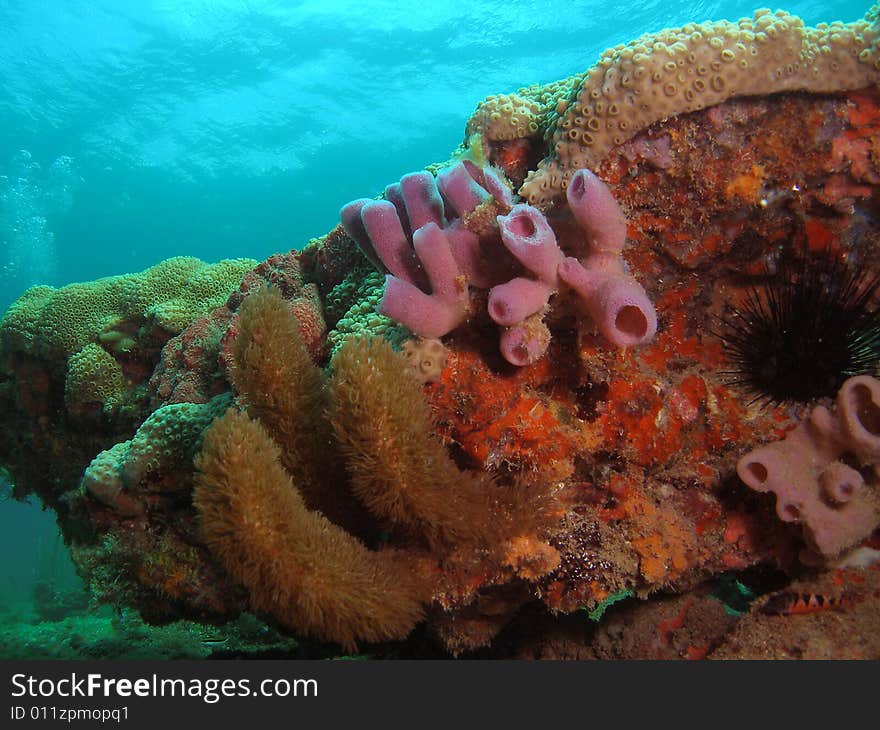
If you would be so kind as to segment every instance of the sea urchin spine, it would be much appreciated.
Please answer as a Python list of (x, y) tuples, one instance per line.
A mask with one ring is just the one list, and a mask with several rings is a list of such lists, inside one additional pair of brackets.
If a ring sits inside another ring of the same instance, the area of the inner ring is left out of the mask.
[(872, 297), (880, 281), (880, 275), (853, 267), (838, 251), (802, 257), (798, 263), (783, 264), (762, 292), (755, 286), (749, 291), (743, 304), (726, 317), (719, 335), (723, 342), (731, 369), (725, 372), (731, 383), (753, 393), (752, 402), (760, 401), (766, 404), (790, 402), (808, 402), (818, 397), (833, 396), (847, 378), (862, 374), (872, 374), (880, 360), (880, 313), (872, 305)]

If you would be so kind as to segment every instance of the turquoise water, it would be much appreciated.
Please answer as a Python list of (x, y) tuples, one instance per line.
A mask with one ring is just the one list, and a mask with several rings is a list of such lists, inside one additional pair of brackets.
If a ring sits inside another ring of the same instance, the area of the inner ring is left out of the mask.
[[(405, 173), (446, 157), (462, 138), (465, 121), (483, 96), (562, 78), (590, 66), (602, 50), (646, 32), (691, 21), (743, 18), (762, 4), (757, 0), (702, 2), (667, 0), (613, 3), (601, 0), (552, 0), (532, 2), (409, 3), (254, 0), (3, 0), (0, 4), (0, 311), (35, 282), (56, 285), (142, 269), (172, 255), (193, 255), (208, 260), (244, 256), (258, 259), (302, 244), (335, 226), (340, 205), (350, 199), (374, 194)], [(50, 514), (6, 499), (0, 505), (0, 594), (27, 599), (37, 578), (49, 572), (57, 582), (74, 581)], [(810, 23), (861, 18), (869, 3), (850, 0), (812, 0), (781, 5)]]
[[(602, 50), (648, 31), (696, 20), (750, 16), (759, 0), (680, 2), (657, 0), (615, 4), (596, 0), (521, 2), (428, 3), (237, 0), (4, 0), (0, 7), (0, 176), (0, 310), (33, 282), (56, 284), (139, 270), (171, 255), (188, 254), (210, 259), (241, 255), (261, 259), (273, 252), (299, 246), (333, 226), (341, 203), (379, 190), (405, 172), (445, 158), (461, 139), (466, 119), (483, 96), (562, 78), (591, 65)], [(851, 0), (812, 1), (784, 6), (810, 22), (858, 19), (868, 4)]]

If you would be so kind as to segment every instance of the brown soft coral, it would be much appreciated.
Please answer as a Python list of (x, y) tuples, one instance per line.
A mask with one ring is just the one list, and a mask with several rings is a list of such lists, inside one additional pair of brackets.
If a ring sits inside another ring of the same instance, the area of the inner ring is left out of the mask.
[(338, 504), (338, 488), (346, 479), (333, 442), (332, 429), (323, 415), (329, 405), (325, 374), (314, 363), (299, 326), (297, 317), (277, 287), (265, 286), (242, 302), (232, 325), (238, 334), (230, 347), (232, 358), (230, 378), (250, 416), (260, 421), (270, 431), (281, 448), (281, 462), (288, 472), (297, 475), (297, 483), (310, 507), (320, 509), (334, 519), (334, 503)]
[(401, 358), (385, 340), (371, 339), (354, 346), (343, 347), (333, 360), (334, 376), (331, 387), (334, 401), (333, 425), (345, 456), (355, 493), (370, 511), (388, 521), (424, 536), (432, 545), (461, 543), (496, 545), (532, 529), (540, 516), (537, 500), (527, 498), (526, 491), (516, 487), (498, 488), (486, 474), (460, 470), (434, 435), (434, 424), (418, 383), (414, 377), (399, 377)]
[(347, 650), (353, 650), (357, 640), (404, 639), (422, 615), (418, 589), (410, 573), (388, 553), (369, 551), (364, 545), (318, 512), (309, 510), (280, 461), (280, 451), (263, 426), (232, 409), (207, 430), (203, 449), (196, 462), (199, 473), (194, 498), (205, 542), (230, 574), (249, 588), (252, 608), (269, 614), (291, 629), (341, 643)]
[[(231, 411), (209, 428), (196, 463), (198, 471), (195, 499), (203, 538), (223, 567), (250, 591), (252, 608), (269, 614), (289, 628), (352, 647), (357, 640), (404, 639), (433, 598), (447, 612), (471, 605), (481, 587), (535, 581), (558, 566), (558, 552), (543, 539), (550, 500), (544, 491), (515, 484), (502, 485), (456, 466), (434, 433), (430, 410), (405, 358), (380, 339), (349, 338), (334, 357), (330, 380), (311, 362), (293, 314), (275, 289), (265, 287), (245, 300), (240, 309), (232, 378), (250, 417)], [(385, 549), (372, 551), (355, 535), (371, 535), (363, 518), (388, 531)], [(524, 600), (521, 590), (506, 605), (509, 613)], [(320, 484), (332, 490), (332, 499), (318, 493)], [(333, 509), (313, 508), (326, 501)]]

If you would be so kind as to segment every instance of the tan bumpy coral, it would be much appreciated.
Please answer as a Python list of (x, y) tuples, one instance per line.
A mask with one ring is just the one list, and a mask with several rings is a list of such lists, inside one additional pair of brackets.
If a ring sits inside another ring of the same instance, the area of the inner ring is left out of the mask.
[[(709, 107), (734, 96), (761, 95), (794, 90), (824, 93), (861, 88), (880, 81), (880, 29), (876, 4), (862, 20), (848, 24), (837, 22), (807, 28), (801, 19), (783, 11), (757, 10), (753, 17), (733, 22), (721, 21), (687, 25), (642, 36), (631, 42), (605, 51), (596, 65), (584, 75), (553, 85), (560, 93), (572, 88), (569, 97), (558, 96), (554, 105), (533, 89), (518, 92), (532, 99), (542, 99), (549, 154), (523, 183), (520, 193), (534, 205), (550, 204), (563, 193), (573, 173), (583, 167), (594, 168), (610, 149), (660, 119)], [(491, 141), (493, 132), (482, 129), (488, 117), (496, 126), (504, 124), (503, 104), (495, 110), (499, 117), (493, 119), (484, 102), (477, 110), (467, 130), (480, 131)]]
[(542, 108), (538, 102), (517, 94), (490, 95), (478, 105), (468, 124), (468, 135), (478, 131), (489, 141), (504, 141), (532, 136), (541, 129)]

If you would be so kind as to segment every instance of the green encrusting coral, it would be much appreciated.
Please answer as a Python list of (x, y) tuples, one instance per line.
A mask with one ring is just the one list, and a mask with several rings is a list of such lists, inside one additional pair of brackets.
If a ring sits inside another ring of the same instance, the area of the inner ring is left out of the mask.
[(65, 386), (65, 401), (68, 411), (75, 414), (83, 411), (91, 405), (97, 405), (105, 409), (111, 409), (116, 406), (126, 390), (126, 386), (122, 369), (116, 359), (97, 344), (91, 342), (68, 358)]
[[(205, 404), (185, 403), (169, 404), (154, 411), (138, 429), (132, 439), (119, 443), (97, 455), (85, 470), (81, 484), (81, 489), (121, 514), (135, 515), (144, 512), (141, 495), (134, 493), (144, 479), (151, 478), (154, 482), (161, 475), (185, 473), (201, 443), (202, 435), (206, 427), (226, 410), (231, 400), (229, 394), (220, 394)], [(185, 483), (165, 486), (166, 490), (182, 491), (192, 485)]]
[(377, 271), (356, 270), (349, 273), (343, 282), (334, 287), (328, 295), (325, 309), (328, 320), (336, 323), (328, 334), (331, 352), (335, 354), (349, 337), (380, 337), (390, 342), (397, 348), (412, 335), (407, 329), (390, 318), (377, 312), (377, 307), (384, 290), (384, 275)]

